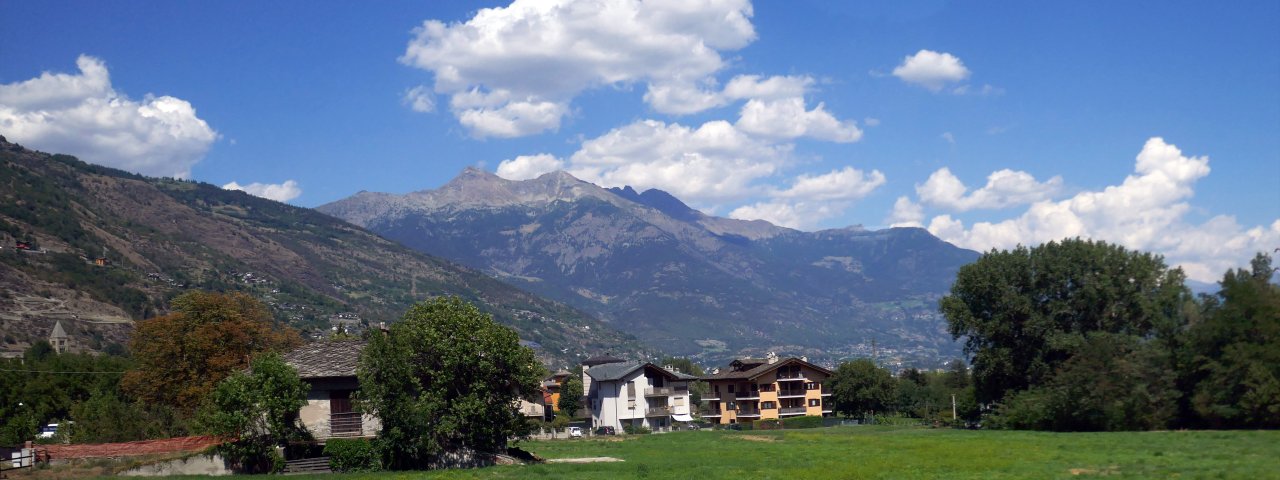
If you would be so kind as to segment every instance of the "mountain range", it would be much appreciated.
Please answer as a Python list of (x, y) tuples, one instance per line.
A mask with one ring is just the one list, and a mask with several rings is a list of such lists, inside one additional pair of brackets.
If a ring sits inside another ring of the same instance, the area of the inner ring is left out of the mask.
[(188, 289), (249, 292), (267, 302), (277, 319), (318, 338), (334, 326), (359, 327), (394, 321), (414, 302), (436, 295), (457, 295), (475, 303), (499, 322), (512, 327), (551, 365), (575, 365), (579, 355), (608, 350), (632, 358), (648, 358), (657, 354), (634, 339), (574, 307), (538, 297), (468, 267), (409, 249), (350, 224), (321, 213), (198, 182), (146, 177), (83, 162), (73, 157), (32, 151), (0, 138), (0, 335), (0, 352), (12, 355), (47, 335), (60, 320), (77, 350), (106, 351), (123, 348), (135, 320), (166, 313), (168, 299)]
[(887, 361), (928, 366), (960, 354), (936, 308), (937, 300), (946, 293), (959, 267), (978, 258), (978, 253), (953, 246), (916, 227), (869, 231), (859, 227), (806, 232), (776, 226), (764, 221), (747, 221), (706, 215), (660, 189), (639, 192), (629, 187), (606, 189), (558, 171), (525, 181), (510, 181), (471, 167), (443, 187), (400, 195), (366, 191), (316, 208), (409, 247), (459, 262), (530, 291), (592, 313), (617, 330), (636, 335), (652, 347), (712, 363), (737, 355), (759, 354), (773, 350), (830, 361), (850, 356), (878, 356)]

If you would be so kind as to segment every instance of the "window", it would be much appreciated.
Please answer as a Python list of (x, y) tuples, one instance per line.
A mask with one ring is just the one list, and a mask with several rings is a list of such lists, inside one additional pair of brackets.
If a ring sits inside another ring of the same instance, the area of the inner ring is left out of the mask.
[(675, 397), (674, 405), (677, 406), (684, 406), (685, 404), (685, 398), (683, 397)]
[(805, 385), (805, 389), (808, 390), (816, 390), (820, 388), (819, 384), (815, 382), (806, 382)]
[(733, 385), (728, 385), (728, 393), (735, 393), (735, 386)]
[(776, 407), (776, 403), (772, 401), (763, 401), (765, 402), (761, 402), (760, 407), (762, 409), (775, 409)]
[(776, 388), (775, 384), (769, 383), (771, 384), (760, 384), (758, 387), (760, 392), (773, 392)]
[(809, 399), (809, 403), (807, 404), (811, 407), (818, 406), (820, 405), (820, 400), (816, 399)]

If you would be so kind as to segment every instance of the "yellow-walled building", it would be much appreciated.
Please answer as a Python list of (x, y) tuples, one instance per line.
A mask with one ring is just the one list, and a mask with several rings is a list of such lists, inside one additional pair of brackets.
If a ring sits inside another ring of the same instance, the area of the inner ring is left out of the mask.
[(702, 396), (704, 406), (702, 417), (714, 423), (724, 424), (749, 423), (760, 420), (805, 416), (827, 416), (831, 415), (830, 394), (823, 387), (824, 382), (832, 375), (831, 371), (799, 358), (780, 359), (772, 353), (763, 359), (746, 358), (734, 360), (728, 367), (701, 378), (708, 384), (710, 391)]

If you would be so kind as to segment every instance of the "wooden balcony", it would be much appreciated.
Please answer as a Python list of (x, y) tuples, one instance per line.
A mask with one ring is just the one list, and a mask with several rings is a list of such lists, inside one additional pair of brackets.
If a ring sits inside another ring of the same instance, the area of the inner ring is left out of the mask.
[(361, 436), (363, 432), (362, 415), (358, 412), (349, 412), (345, 413), (331, 413), (330, 418), (330, 437), (348, 437)]

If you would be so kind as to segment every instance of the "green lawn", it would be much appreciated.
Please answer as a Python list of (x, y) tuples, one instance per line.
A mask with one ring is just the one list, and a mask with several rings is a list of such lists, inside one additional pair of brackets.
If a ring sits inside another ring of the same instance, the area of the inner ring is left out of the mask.
[(1280, 478), (1280, 431), (1194, 431), (1110, 433), (1054, 433), (962, 430), (863, 426), (806, 430), (739, 432), (708, 431), (617, 437), (613, 441), (596, 439), (522, 442), (522, 447), (547, 458), (611, 456), (625, 460), (619, 463), (563, 464), (494, 467), (476, 470), (375, 475), (368, 478), (654, 478), (755, 480), (759, 479), (870, 478), (899, 479), (926, 478), (1076, 478), (1098, 476), (1129, 478)]

